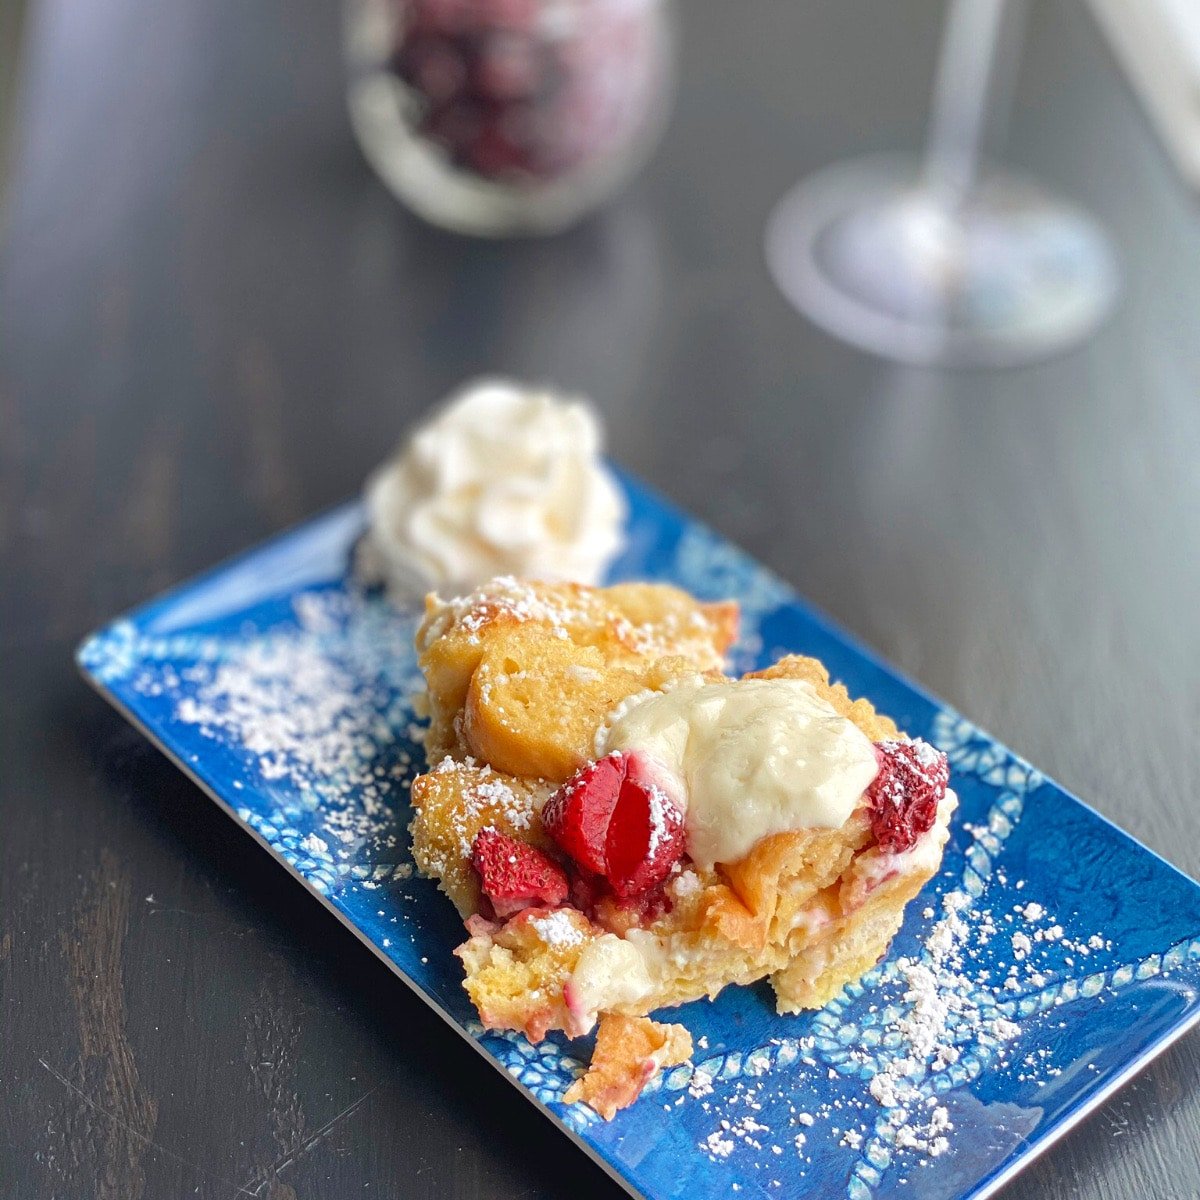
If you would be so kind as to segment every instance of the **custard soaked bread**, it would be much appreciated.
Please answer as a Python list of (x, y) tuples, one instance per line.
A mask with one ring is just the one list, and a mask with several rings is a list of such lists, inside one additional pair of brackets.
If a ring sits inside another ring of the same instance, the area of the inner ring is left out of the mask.
[(815, 659), (793, 656), (737, 681), (719, 671), (736, 631), (736, 605), (703, 605), (675, 588), (641, 583), (604, 589), (499, 579), (456, 601), (430, 597), (417, 643), (430, 694), (429, 771), (413, 784), (413, 848), (420, 870), (438, 881), (466, 919), (469, 938), (457, 951), (466, 971), (465, 986), (485, 1026), (523, 1030), (534, 1041), (557, 1028), (577, 1037), (603, 1022), (590, 1084), (575, 1091), (605, 1113), (635, 1097), (659, 1058), (677, 1058), (684, 1039), (638, 1017), (769, 976), (781, 1012), (821, 1006), (883, 956), (909, 902), (939, 867), (954, 798), (944, 757), (923, 742), (909, 740), (865, 699), (852, 699)]
[[(503, 576), (461, 599), (443, 601), (432, 595), (416, 643), (427, 682), (431, 721), (426, 747), (431, 764), (446, 755), (486, 758), (484, 744), (509, 759), (509, 772), (561, 781), (589, 758), (595, 726), (585, 729), (586, 718), (595, 711), (602, 719), (608, 704), (644, 687), (658, 663), (672, 659), (684, 670), (720, 670), (725, 653), (737, 634), (736, 604), (702, 604), (675, 587), (629, 583), (601, 589), (570, 583), (529, 585)], [(558, 774), (545, 774), (554, 765)]]

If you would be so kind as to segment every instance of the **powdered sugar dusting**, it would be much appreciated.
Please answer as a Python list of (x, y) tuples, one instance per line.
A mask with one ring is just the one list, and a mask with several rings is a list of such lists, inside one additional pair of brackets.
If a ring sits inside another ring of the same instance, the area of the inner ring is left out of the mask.
[(530, 923), (549, 946), (564, 947), (580, 944), (584, 941), (584, 934), (576, 926), (565, 911), (559, 910), (546, 915), (530, 918)]
[(247, 808), (238, 813), (289, 856), (302, 855), (310, 881), (321, 890), (355, 885), (371, 889), (412, 875), (395, 821), (397, 794), (406, 792), (413, 773), (411, 742), (413, 699), (423, 688), (412, 648), (413, 620), (401, 620), (395, 611), (355, 593), (323, 590), (297, 593), (292, 602), (294, 623), (240, 638), (225, 647), (212, 647), (185, 668), (144, 666), (131, 681), (141, 695), (172, 700), (174, 720), (233, 750), (243, 762), (244, 776), (233, 783), (238, 790), (252, 784), (288, 798), (280, 814), (291, 827), (262, 820)]
[[(639, 654), (654, 657), (683, 653), (705, 667), (719, 668), (722, 662), (714, 647), (718, 624), (705, 613), (687, 605), (661, 612), (652, 623), (633, 622), (599, 593), (574, 590), (570, 585), (554, 587), (536, 586), (512, 576), (498, 576), (466, 595), (439, 600), (422, 634), (422, 647), (453, 631), (465, 634), (468, 642), (477, 642), (480, 630), (500, 615), (519, 623), (538, 623), (554, 637), (568, 640), (578, 628), (593, 632), (597, 624), (607, 625), (614, 639)], [(588, 679), (586, 666), (577, 677), (584, 683)]]
[(714, 1131), (702, 1141), (701, 1146), (715, 1159), (728, 1158), (735, 1148), (733, 1140), (721, 1131)]
[(568, 626), (586, 619), (584, 611), (571, 603), (565, 590), (541, 593), (526, 583), (511, 576), (498, 576), (470, 593), (439, 601), (440, 606), (425, 633), (426, 645), (445, 634), (456, 625), (470, 635), (476, 634), (488, 622), (501, 613), (521, 622), (538, 622), (546, 625), (556, 637), (569, 637)]
[[(761, 1173), (768, 1190), (782, 1186), (776, 1163), (789, 1153), (801, 1179), (812, 1164), (813, 1135), (824, 1132), (838, 1146), (857, 1155), (849, 1196), (866, 1199), (885, 1166), (898, 1163), (904, 1172), (926, 1167), (955, 1148), (954, 1095), (984, 1068), (1013, 1074), (1018, 1081), (1042, 1087), (1063, 1073), (1048, 1046), (1017, 1050), (1024, 1033), (1017, 1014), (1037, 1013), (1100, 991), (1107, 977), (1094, 975), (1080, 985), (1057, 988), (1050, 982), (1055, 969), (1039, 956), (1053, 952), (1064, 965), (1112, 945), (1099, 934), (1071, 937), (1044, 904), (1032, 900), (995, 913), (983, 903), (978, 886), (951, 889), (922, 913), (927, 925), (916, 954), (903, 955), (872, 971), (813, 1019), (814, 1034), (794, 1043), (778, 1038), (750, 1053), (704, 1059), (695, 1068), (708, 1082), (728, 1073), (731, 1060), (737, 1064), (734, 1084), (716, 1097), (711, 1084), (694, 1095), (715, 1123), (697, 1146), (712, 1158), (734, 1158)], [(788, 1130), (776, 1126), (761, 1138), (734, 1114), (788, 1105)], [(772, 1076), (772, 1063), (793, 1062), (802, 1074), (783, 1086)], [(1005, 975), (994, 979), (992, 943), (1012, 951)], [(788, 1097), (808, 1088), (827, 1098), (801, 1110)], [(993, 830), (1011, 828), (996, 821), (975, 833), (998, 849)], [(1112, 987), (1139, 973), (1122, 968), (1111, 975)], [(856, 1078), (863, 1082), (860, 1090), (843, 1092), (841, 1081)]]
[(949, 1148), (948, 1135), (953, 1128), (946, 1108), (932, 1101), (919, 1087), (929, 1073), (938, 1073), (960, 1060), (964, 1028), (974, 1040), (983, 1038), (997, 1044), (1016, 1038), (1019, 1028), (993, 1008), (982, 1004), (973, 980), (963, 973), (964, 955), (971, 932), (962, 912), (969, 907), (967, 896), (955, 891), (942, 898), (943, 915), (924, 940), (926, 954), (920, 959), (900, 958), (896, 967), (904, 986), (901, 1007), (889, 1030), (899, 1035), (899, 1049), (870, 1081), (870, 1094), (885, 1111), (887, 1131), (898, 1147), (936, 1157)]
[(432, 872), (443, 873), (455, 862), (469, 857), (473, 840), (483, 818), (492, 821), (502, 818), (505, 828), (515, 833), (530, 828), (535, 814), (535, 800), (532, 791), (514, 789), (511, 785), (493, 774), (492, 769), (469, 758), (462, 762), (446, 757), (432, 769), (434, 774), (444, 774), (463, 770), (472, 776), (471, 780), (457, 792), (455, 805), (444, 813), (445, 824), (452, 835), (452, 843), (441, 848), (431, 844), (426, 846), (427, 867)]
[(647, 790), (649, 817), (649, 827), (648, 856), (653, 859), (669, 835), (667, 823), (667, 806), (671, 805), (674, 809), (674, 804), (657, 784), (651, 784)]

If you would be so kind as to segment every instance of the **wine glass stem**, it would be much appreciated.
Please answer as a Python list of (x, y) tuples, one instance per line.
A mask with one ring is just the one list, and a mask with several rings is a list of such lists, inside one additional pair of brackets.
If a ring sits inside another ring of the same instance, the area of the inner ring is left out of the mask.
[(983, 141), (989, 125), (1004, 120), (1011, 105), (1026, 0), (951, 0), (942, 40), (922, 173), (923, 183), (949, 211), (959, 210), (977, 182)]

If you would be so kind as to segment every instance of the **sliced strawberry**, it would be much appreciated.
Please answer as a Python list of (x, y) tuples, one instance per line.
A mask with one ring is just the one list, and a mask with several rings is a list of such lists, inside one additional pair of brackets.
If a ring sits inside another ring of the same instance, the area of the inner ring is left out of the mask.
[(628, 769), (606, 837), (607, 877), (617, 895), (624, 898), (640, 895), (664, 881), (684, 853), (686, 831), (683, 811), (667, 793), (639, 756), (627, 756)]
[(605, 874), (607, 831), (613, 815), (627, 767), (625, 754), (613, 753), (585, 767), (553, 794), (542, 809), (541, 820), (546, 831), (573, 860), (586, 870), (599, 875)]
[(899, 853), (911, 849), (921, 835), (931, 829), (936, 819), (938, 806), (946, 792), (949, 780), (949, 768), (946, 756), (922, 740), (911, 741), (888, 740), (877, 743), (875, 748), (880, 770), (867, 789), (872, 831), (879, 846)]
[(533, 904), (552, 906), (562, 904), (567, 898), (569, 887), (566, 874), (558, 864), (541, 851), (489, 827), (479, 831), (472, 844), (471, 861), (480, 878), (481, 887), (499, 918), (504, 919)]
[(606, 878), (616, 896), (627, 898), (642, 894), (663, 881), (685, 850), (685, 827), (683, 810), (666, 789), (663, 773), (641, 754), (616, 752), (588, 766), (552, 796), (542, 811), (543, 824), (549, 834), (583, 869)]

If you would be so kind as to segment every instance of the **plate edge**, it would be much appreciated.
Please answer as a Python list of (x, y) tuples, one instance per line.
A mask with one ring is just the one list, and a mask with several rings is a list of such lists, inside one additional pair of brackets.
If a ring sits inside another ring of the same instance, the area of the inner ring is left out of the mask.
[(1200, 1022), (1200, 1007), (1182, 1022), (1168, 1031), (1157, 1041), (1148, 1046), (1144, 1052), (1128, 1063), (1106, 1084), (1068, 1116), (1046, 1133), (1043, 1142), (1032, 1147), (1028, 1156), (1007, 1165), (997, 1175), (985, 1182), (979, 1190), (964, 1194), (963, 1200), (987, 1200), (1040, 1158), (1063, 1138), (1089, 1117), (1104, 1103), (1183, 1037), (1193, 1031)]

